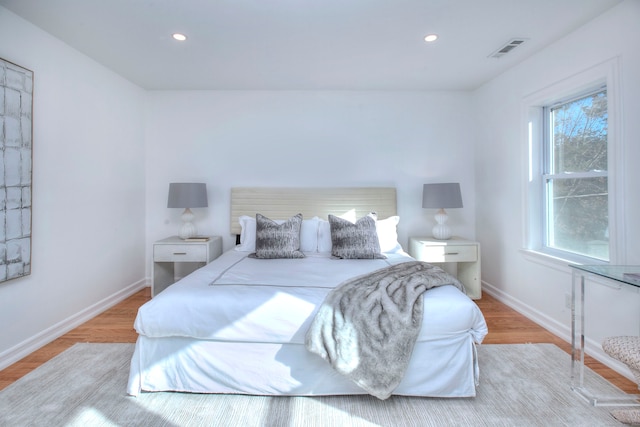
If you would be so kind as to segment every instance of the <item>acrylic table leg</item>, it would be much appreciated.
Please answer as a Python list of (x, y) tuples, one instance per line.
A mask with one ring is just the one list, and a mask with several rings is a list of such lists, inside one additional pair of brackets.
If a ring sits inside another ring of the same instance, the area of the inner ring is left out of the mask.
[(572, 292), (571, 315), (571, 342), (572, 346), (571, 381), (571, 385), (572, 389), (577, 390), (583, 389), (584, 379), (584, 283), (585, 279), (583, 274), (574, 271), (572, 277)]
[(640, 406), (639, 395), (614, 396), (596, 396), (587, 390), (584, 383), (585, 363), (585, 273), (573, 270), (572, 279), (571, 329), (571, 389), (577, 393), (589, 403), (593, 406)]

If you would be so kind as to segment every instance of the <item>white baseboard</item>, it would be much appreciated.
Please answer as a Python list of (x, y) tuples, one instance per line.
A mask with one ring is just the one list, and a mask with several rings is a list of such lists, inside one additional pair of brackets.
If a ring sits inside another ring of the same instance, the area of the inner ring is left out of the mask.
[[(559, 337), (568, 343), (571, 343), (571, 326), (560, 323), (528, 305), (484, 281), (482, 283), (482, 290), (493, 297)], [(626, 365), (612, 358), (604, 352), (600, 343), (585, 337), (585, 353), (634, 382), (635, 380), (634, 376)], [(568, 355), (567, 369), (570, 369), (570, 363), (571, 359)]]
[(143, 279), (117, 292), (106, 298), (50, 327), (9, 349), (0, 353), (0, 370), (4, 369), (9, 366), (82, 324), (98, 315), (142, 289), (149, 286), (149, 280)]

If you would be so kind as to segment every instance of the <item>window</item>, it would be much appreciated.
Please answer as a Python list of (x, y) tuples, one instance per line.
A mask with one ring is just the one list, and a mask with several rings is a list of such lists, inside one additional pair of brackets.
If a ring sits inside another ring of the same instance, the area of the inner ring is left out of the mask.
[(560, 251), (605, 261), (609, 261), (609, 214), (608, 169), (608, 123), (607, 92), (606, 88), (599, 88), (595, 90), (543, 108), (543, 121), (545, 129), (543, 140), (543, 163), (542, 190), (544, 211), (542, 229), (543, 233), (542, 240), (544, 246), (551, 251)]
[(569, 263), (589, 264), (608, 263), (625, 264), (625, 241), (623, 145), (621, 139), (619, 80), (619, 58), (612, 58), (546, 87), (523, 98), (524, 163), (523, 176), (523, 248), (533, 261), (549, 262), (565, 266)]

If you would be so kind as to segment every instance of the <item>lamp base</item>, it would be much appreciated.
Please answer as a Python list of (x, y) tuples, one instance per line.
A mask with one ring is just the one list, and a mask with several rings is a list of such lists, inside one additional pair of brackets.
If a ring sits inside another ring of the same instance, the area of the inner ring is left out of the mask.
[(432, 234), (435, 239), (444, 240), (449, 240), (452, 236), (451, 228), (445, 223), (448, 219), (448, 215), (444, 209), (441, 209), (436, 213), (435, 218), (437, 223), (432, 230)]
[(197, 229), (195, 225), (192, 221), (195, 216), (189, 208), (186, 208), (181, 217), (183, 224), (179, 232), (179, 237), (184, 240), (193, 237), (197, 235)]

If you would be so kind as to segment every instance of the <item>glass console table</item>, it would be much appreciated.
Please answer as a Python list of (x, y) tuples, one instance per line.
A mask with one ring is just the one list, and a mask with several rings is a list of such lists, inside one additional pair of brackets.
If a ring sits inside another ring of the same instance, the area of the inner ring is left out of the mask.
[(587, 390), (584, 383), (585, 313), (585, 278), (597, 279), (611, 288), (628, 290), (640, 294), (640, 266), (585, 265), (569, 265), (573, 269), (572, 276), (571, 339), (572, 341), (571, 388), (594, 406), (640, 406), (640, 395), (627, 395), (623, 397), (605, 396), (595, 396)]

